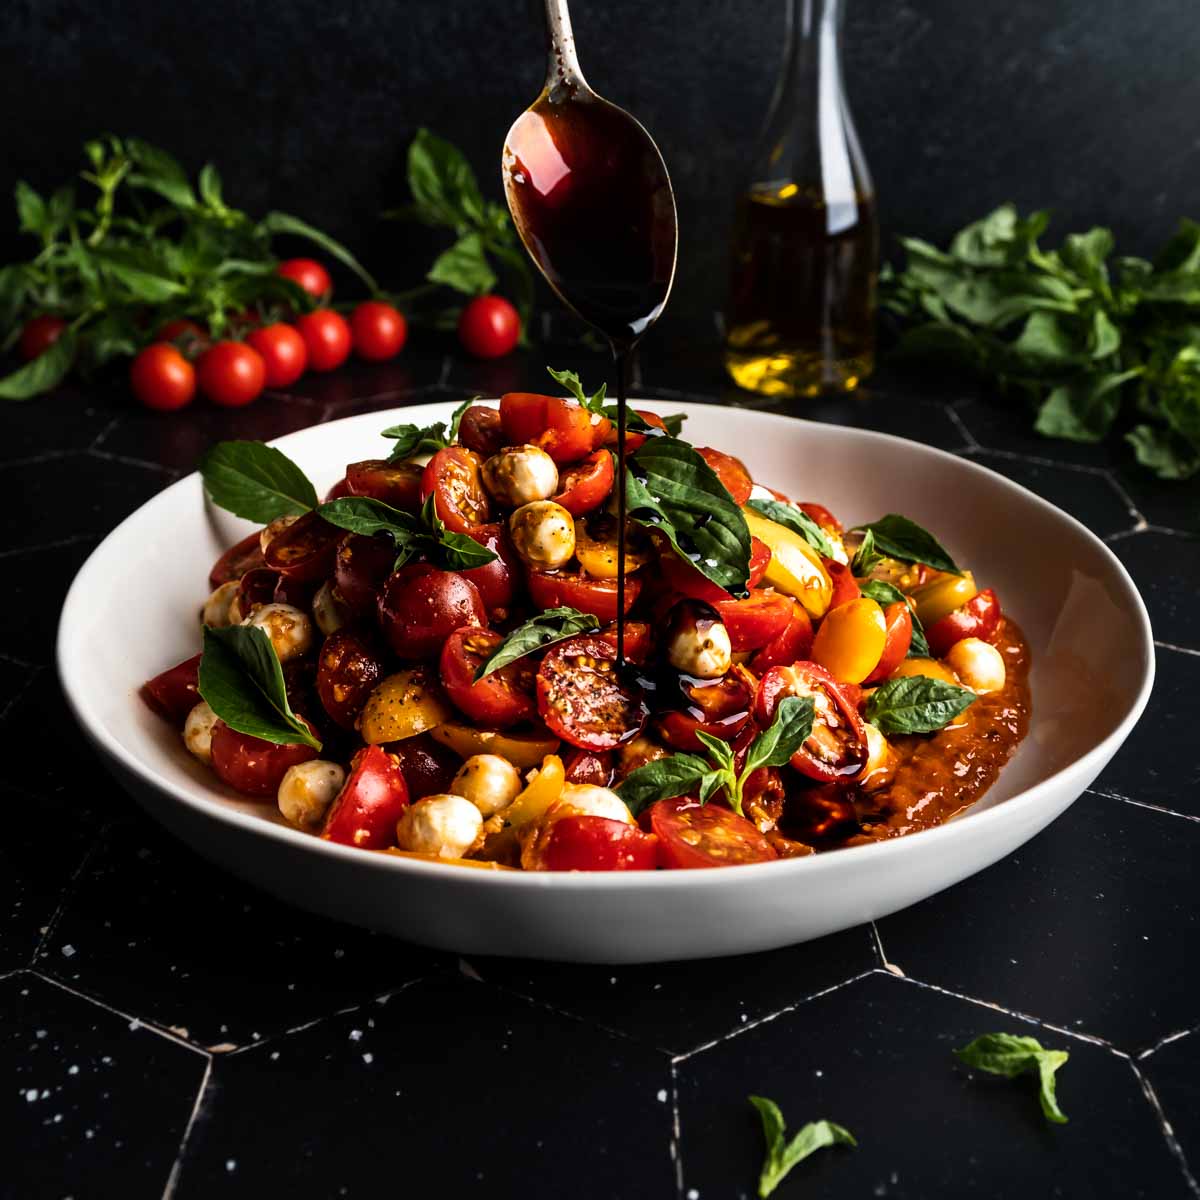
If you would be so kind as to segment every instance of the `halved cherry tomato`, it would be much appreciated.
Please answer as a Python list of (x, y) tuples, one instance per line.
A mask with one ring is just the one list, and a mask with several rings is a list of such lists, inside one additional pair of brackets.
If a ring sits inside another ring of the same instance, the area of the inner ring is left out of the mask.
[[(682, 596), (698, 600), (714, 606), (731, 599), (730, 594), (718, 585), (710, 580), (696, 567), (681, 557), (668, 543), (663, 546), (660, 561), (660, 570), (668, 588)], [(771, 549), (760, 538), (752, 536), (749, 568), (748, 587), (753, 589), (761, 582), (771, 560)]]
[(878, 666), (887, 642), (887, 623), (881, 606), (873, 599), (861, 597), (830, 609), (819, 626), (813, 644), (812, 659), (827, 669), (839, 683), (859, 684)]
[(884, 649), (875, 669), (862, 681), (864, 685), (871, 685), (887, 679), (908, 653), (912, 638), (912, 620), (911, 611), (905, 602), (897, 600), (883, 609), (886, 627), (886, 637)]
[(311, 747), (301, 743), (280, 745), (237, 732), (219, 720), (213, 726), (211, 744), (213, 770), (222, 781), (246, 795), (274, 799), (283, 776), (291, 766), (314, 759), (317, 752)]
[(697, 451), (717, 475), (732, 497), (735, 503), (741, 506), (749, 500), (753, 484), (749, 472), (739, 459), (718, 450), (708, 447), (696, 447)]
[(530, 444), (539, 446), (558, 464), (571, 463), (583, 458), (605, 442), (612, 428), (611, 422), (590, 412), (575, 400), (529, 393), (507, 393), (500, 398), (500, 414), (506, 445)]
[(813, 733), (790, 760), (792, 766), (803, 774), (823, 782), (851, 782), (864, 770), (869, 754), (863, 722), (856, 709), (827, 670), (815, 662), (799, 662), (790, 666), (772, 667), (761, 679), (755, 699), (755, 717), (761, 728), (767, 728), (773, 718), (776, 706), (786, 696), (811, 697), (814, 703)]
[(409, 461), (392, 463), (385, 460), (366, 460), (347, 465), (346, 483), (349, 495), (370, 497), (407, 512), (418, 512), (422, 503), (421, 486), (425, 468)]
[[(687, 676), (678, 677), (681, 707), (658, 713), (655, 719), (655, 726), (662, 740), (676, 749), (696, 753), (704, 753), (704, 747), (697, 735), (701, 733), (732, 743), (749, 724), (755, 696), (754, 680), (745, 671), (735, 667), (724, 676), (711, 680), (700, 680)], [(665, 705), (672, 702), (664, 696), (659, 697)]]
[(407, 785), (398, 760), (375, 744), (358, 751), (351, 762), (351, 771), (342, 789), (330, 807), (321, 836), (326, 840), (367, 849), (382, 849), (395, 844), (396, 825), (409, 803)]
[(497, 409), (481, 405), (474, 405), (467, 409), (460, 420), (458, 435), (459, 440), (464, 447), (475, 452), (485, 459), (495, 455), (504, 445), (504, 436), (500, 415)]
[(788, 624), (779, 635), (756, 652), (748, 665), (755, 674), (761, 675), (774, 666), (784, 666), (810, 658), (814, 635), (811, 618), (799, 602), (793, 600), (791, 613)]
[[(563, 606), (571, 607), (596, 616), (603, 625), (617, 620), (617, 581), (593, 579), (580, 573), (528, 570), (527, 580), (530, 597), (539, 610)], [(627, 615), (642, 587), (642, 579), (636, 574), (625, 578), (624, 610)]]
[(396, 557), (396, 550), (389, 538), (348, 533), (339, 541), (335, 558), (335, 580), (338, 593), (353, 613), (360, 616), (374, 609), (379, 591), (392, 572)]
[[(627, 427), (625, 440), (626, 444), (626, 453), (631, 454), (642, 446), (650, 435)], [(632, 410), (648, 424), (666, 433), (667, 429), (665, 422), (658, 414), (644, 410)], [(614, 422), (612, 430), (606, 440), (605, 445), (615, 450), (618, 443), (618, 435)]]
[(843, 534), (843, 527), (841, 523), (825, 506), (815, 502), (799, 502), (798, 507), (822, 528), (839, 535)]
[(1001, 607), (993, 589), (989, 588), (980, 592), (964, 605), (934, 623), (925, 630), (931, 653), (938, 658), (944, 657), (955, 643), (969, 637), (990, 641), (998, 625), (1001, 613)]
[(332, 720), (342, 728), (352, 729), (369, 696), (384, 675), (384, 664), (378, 650), (362, 633), (349, 629), (341, 629), (330, 635), (323, 644), (318, 657), (316, 688), (321, 704)]
[(770, 843), (751, 822), (715, 802), (704, 805), (686, 797), (657, 801), (649, 810), (649, 825), (659, 840), (659, 861), (664, 868), (681, 869), (733, 866), (774, 860), (779, 856)]
[(571, 744), (584, 749), (599, 750), (610, 749), (635, 737), (644, 725), (648, 712), (641, 690), (636, 684), (624, 682), (617, 673), (615, 648), (605, 639), (593, 634), (569, 639), (551, 648), (544, 658), (537, 676), (538, 711), (549, 728)]
[(559, 476), (559, 491), (552, 499), (574, 516), (581, 516), (597, 508), (606, 501), (613, 489), (615, 475), (612, 456), (607, 449), (598, 449), (585, 459), (561, 472)]
[(653, 870), (657, 867), (658, 839), (654, 835), (644, 833), (634, 825), (618, 820), (591, 815), (563, 817), (553, 823), (540, 848), (541, 869), (549, 871), (586, 871)]
[(443, 645), (439, 662), (441, 681), (450, 699), (466, 716), (486, 727), (502, 729), (536, 717), (537, 710), (534, 698), (534, 669), (529, 657), (519, 659), (476, 681), (475, 674), (484, 662), (505, 640), (500, 633), (469, 626), (454, 631)]
[(344, 531), (326, 521), (314, 510), (305, 513), (270, 539), (262, 553), (267, 566), (297, 580), (323, 579), (332, 574), (338, 545)]
[(732, 649), (735, 653), (755, 650), (765, 646), (783, 633), (791, 619), (794, 600), (773, 590), (752, 587), (748, 597), (740, 599), (725, 598), (714, 605), (729, 635)]
[(932, 627), (945, 617), (964, 606), (976, 596), (977, 590), (972, 573), (965, 570), (961, 576), (948, 573), (934, 573), (931, 578), (911, 593), (917, 616), (923, 626), (927, 629)]
[(447, 793), (462, 761), (452, 750), (436, 741), (426, 732), (410, 738), (385, 744), (384, 749), (397, 758), (407, 786), (410, 803), (428, 796)]
[(158, 715), (177, 724), (181, 724), (190, 711), (201, 699), (198, 692), (198, 672), (201, 655), (195, 655), (147, 681), (139, 691), (143, 701)]
[(211, 569), (209, 576), (209, 586), (214, 589), (224, 583), (239, 579), (249, 570), (255, 567), (262, 567), (264, 563), (261, 547), (260, 531), (255, 531), (236, 543), (224, 552)]
[(491, 517), (490, 502), (481, 477), (481, 460), (477, 454), (459, 447), (447, 447), (437, 452), (426, 466), (421, 480), (420, 499), (423, 504), (430, 495), (435, 496), (434, 505), (437, 515), (452, 532), (471, 534), (477, 526), (488, 523)]
[(604, 787), (609, 787), (613, 774), (612, 755), (609, 751), (597, 752), (574, 748), (564, 761), (566, 783), (587, 784)]
[(438, 656), (444, 643), (455, 630), (465, 626), (487, 627), (486, 610), (477, 587), (458, 573), (440, 570), (427, 563), (409, 563), (389, 577), (378, 597), (379, 620), (388, 643), (399, 656), (410, 659), (432, 659)]
[[(626, 621), (624, 627), (624, 649), (626, 660), (637, 665), (645, 664), (652, 649), (653, 635), (650, 624), (642, 621)], [(615, 648), (617, 644), (617, 631), (614, 623), (598, 631), (598, 636), (603, 638)]]
[(247, 617), (260, 607), (273, 601), (275, 590), (281, 577), (279, 573), (268, 568), (263, 567), (250, 569), (241, 577), (237, 597), (238, 607), (243, 618)]
[(366, 744), (383, 744), (397, 742), (434, 730), (453, 717), (454, 712), (432, 667), (422, 665), (398, 671), (382, 679), (368, 697), (355, 725)]
[(489, 616), (498, 621), (506, 619), (516, 597), (522, 576), (522, 565), (512, 544), (506, 524), (494, 523), (472, 527), (468, 535), (497, 556), (489, 563), (462, 571), (461, 576), (477, 586)]
[(822, 556), (821, 561), (834, 585), (829, 605), (830, 610), (836, 608), (860, 597), (861, 590), (849, 567), (835, 560)]
[(316, 580), (299, 580), (281, 574), (276, 580), (271, 599), (273, 603), (289, 605), (307, 612), (311, 607), (312, 602), (319, 585)]

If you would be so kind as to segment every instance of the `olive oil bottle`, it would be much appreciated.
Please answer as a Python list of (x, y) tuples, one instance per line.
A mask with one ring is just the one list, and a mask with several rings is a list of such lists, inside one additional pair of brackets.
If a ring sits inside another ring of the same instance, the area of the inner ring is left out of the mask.
[(737, 385), (765, 395), (812, 396), (824, 391), (852, 391), (873, 369), (878, 230), (874, 191), (844, 95), (840, 58), (842, 0), (788, 0), (788, 37), (783, 66), (754, 163), (752, 181), (739, 200), (735, 222), (724, 353), (725, 368)]

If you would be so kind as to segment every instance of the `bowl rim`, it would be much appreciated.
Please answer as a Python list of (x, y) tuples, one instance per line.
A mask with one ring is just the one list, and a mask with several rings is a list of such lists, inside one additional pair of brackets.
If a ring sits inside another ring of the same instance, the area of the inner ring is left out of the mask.
[[(1142, 676), (1137, 693), (1118, 725), (1101, 741), (1045, 779), (990, 808), (973, 812), (973, 807), (938, 826), (897, 837), (820, 854), (741, 866), (733, 872), (723, 867), (625, 872), (542, 872), (471, 870), (460, 866), (382, 853), (365, 854), (358, 848), (340, 845), (261, 817), (213, 803), (212, 798), (191, 793), (189, 786), (153, 769), (109, 735), (89, 699), (89, 691), (72, 652), (94, 573), (103, 575), (100, 564), (129, 526), (159, 507), (168, 507), (179, 492), (195, 488), (206, 505), (197, 472), (192, 472), (167, 487), (134, 510), (97, 544), (74, 576), (62, 606), (56, 639), (55, 664), (70, 711), (95, 747), (156, 792), (212, 821), (365, 869), (460, 881), (464, 886), (605, 891), (633, 887), (690, 888), (689, 879), (725, 880), (726, 887), (761, 879), (764, 871), (819, 878), (844, 866), (847, 853), (864, 869), (915, 853), (919, 847), (931, 852), (970, 837), (987, 837), (990, 829), (1011, 822), (1096, 765), (1098, 771), (1126, 738), (1146, 708), (1156, 674), (1153, 633), (1145, 603), (1129, 573), (1111, 548), (1075, 517), (1017, 483), (966, 456), (879, 431), (814, 421), (785, 414), (691, 401), (630, 398), (630, 403), (649, 404), (674, 412), (723, 408), (765, 426), (783, 420), (826, 433), (835, 430), (854, 441), (873, 442), (953, 462), (1041, 510), (1044, 517), (1065, 522), (1097, 549), (1134, 610), (1136, 637), (1142, 652)], [(442, 400), (359, 413), (307, 426), (271, 440), (268, 444), (286, 449), (287, 443), (316, 429), (377, 418), (449, 415), (458, 401)]]

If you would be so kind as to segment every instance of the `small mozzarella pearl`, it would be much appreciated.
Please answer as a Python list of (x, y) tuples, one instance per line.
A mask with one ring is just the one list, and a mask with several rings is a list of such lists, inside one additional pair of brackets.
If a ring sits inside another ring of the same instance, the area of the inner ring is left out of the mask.
[(313, 617), (319, 630), (323, 635), (328, 636), (344, 626), (348, 618), (348, 611), (332, 581), (327, 580), (315, 594), (312, 604)]
[(505, 449), (488, 459), (482, 467), (483, 482), (493, 497), (503, 504), (515, 507), (550, 498), (558, 489), (558, 470), (552, 458), (541, 448), (529, 444)]
[(944, 658), (946, 662), (958, 676), (962, 684), (979, 694), (987, 694), (1003, 689), (1006, 679), (1006, 668), (1002, 655), (994, 646), (978, 638), (966, 638), (956, 643)]
[(281, 663), (300, 657), (308, 653), (314, 643), (313, 623), (303, 611), (287, 604), (271, 603), (260, 607), (244, 624), (263, 629), (269, 636)]
[(183, 732), (183, 738), (186, 747), (201, 763), (211, 764), (211, 752), (212, 730), (218, 718), (209, 704), (205, 701), (201, 701), (190, 710), (185, 721)]
[(727, 628), (710, 611), (688, 604), (680, 604), (673, 615), (667, 635), (667, 657), (670, 664), (680, 672), (704, 679), (720, 678), (729, 670), (732, 664), (732, 648)]
[(628, 807), (613, 790), (596, 785), (586, 784), (565, 784), (558, 802), (552, 811), (557, 816), (580, 815), (590, 815), (621, 821), (632, 824), (634, 819)]
[(286, 820), (303, 829), (314, 830), (320, 826), (330, 805), (340, 792), (345, 780), (345, 771), (338, 763), (315, 759), (291, 766), (284, 775), (278, 788), (277, 799), (279, 810)]
[(524, 561), (535, 568), (554, 569), (564, 566), (573, 557), (575, 550), (575, 534), (573, 517), (566, 509), (553, 501), (541, 500), (521, 506), (510, 516), (510, 529), (515, 549)]
[(234, 580), (220, 585), (207, 599), (202, 609), (202, 623), (213, 628), (222, 628), (236, 623), (232, 617), (234, 602), (240, 590), (240, 581)]
[(475, 844), (481, 833), (483, 818), (478, 808), (464, 797), (452, 794), (438, 794), (421, 799), (406, 809), (397, 826), (397, 844), (401, 849), (446, 858), (463, 857)]
[(524, 787), (520, 776), (513, 764), (503, 757), (492, 754), (478, 754), (467, 759), (455, 777), (451, 785), (454, 794), (463, 796), (473, 804), (484, 817), (489, 817), (508, 807)]

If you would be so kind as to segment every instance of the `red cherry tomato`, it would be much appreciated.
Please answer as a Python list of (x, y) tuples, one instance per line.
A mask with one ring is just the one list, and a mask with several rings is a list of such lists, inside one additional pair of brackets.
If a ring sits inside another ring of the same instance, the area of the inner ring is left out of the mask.
[(265, 369), (265, 385), (270, 388), (282, 388), (287, 387), (299, 380), (307, 368), (308, 351), (304, 340), (293, 326), (280, 322), (256, 329), (247, 335), (246, 342), (262, 356)]
[(179, 726), (190, 711), (201, 699), (198, 692), (198, 672), (201, 655), (196, 655), (159, 674), (145, 683), (140, 692), (143, 701), (158, 715)]
[(790, 760), (793, 767), (804, 774), (822, 782), (853, 782), (866, 766), (868, 750), (864, 726), (855, 706), (827, 670), (814, 662), (799, 662), (792, 665), (771, 668), (761, 679), (755, 699), (755, 717), (760, 727), (766, 729), (772, 720), (776, 706), (786, 696), (811, 697), (814, 703), (813, 733)]
[[(730, 594), (714, 583), (667, 545), (663, 549), (660, 565), (663, 580), (671, 592), (715, 606), (731, 601)], [(771, 550), (759, 539), (752, 536), (749, 566), (748, 588), (754, 590), (762, 579), (771, 558)]]
[(485, 459), (499, 452), (504, 444), (504, 434), (498, 409), (480, 405), (473, 405), (462, 416), (459, 426), (459, 440), (464, 447), (475, 452)]
[(634, 825), (618, 820), (591, 815), (561, 817), (553, 823), (541, 847), (541, 868), (548, 871), (588, 871), (653, 870), (657, 867), (658, 839), (653, 835), (644, 833)]
[(318, 299), (328, 299), (332, 293), (332, 281), (326, 268), (316, 260), (304, 258), (297, 258), (284, 261), (275, 269), (277, 274), (298, 284), (302, 289)]
[(460, 447), (448, 447), (438, 451), (426, 466), (421, 479), (420, 498), (422, 504), (431, 495), (435, 496), (434, 505), (437, 515), (452, 532), (472, 534), (478, 526), (488, 523), (491, 518), (490, 500), (482, 482), (480, 457), (476, 454)]
[(474, 298), (464, 308), (458, 321), (458, 337), (465, 350), (474, 357), (487, 359), (501, 357), (510, 353), (516, 346), (520, 337), (520, 317), (515, 307), (502, 297), (487, 295)]
[(832, 559), (822, 557), (821, 561), (829, 574), (833, 587), (829, 608), (831, 610), (860, 597), (861, 590), (849, 567)]
[(659, 861), (664, 868), (684, 869), (733, 866), (743, 864), (772, 861), (778, 857), (772, 845), (751, 822), (715, 802), (704, 805), (686, 797), (657, 801), (649, 810), (649, 825), (659, 840)]
[(501, 634), (476, 627), (465, 627), (454, 632), (443, 645), (439, 661), (441, 681), (450, 700), (473, 721), (487, 728), (506, 728), (521, 721), (534, 719), (538, 713), (534, 697), (534, 670), (529, 658), (519, 659), (477, 681), (474, 676), (484, 662), (505, 640)]
[(277, 572), (264, 567), (250, 569), (242, 577), (239, 584), (238, 605), (243, 615), (247, 616), (266, 604), (272, 602), (277, 584), (281, 577)]
[(397, 655), (410, 659), (432, 659), (438, 656), (444, 643), (456, 629), (466, 626), (487, 627), (486, 610), (477, 587), (458, 573), (440, 570), (428, 564), (411, 563), (389, 576), (378, 598), (379, 620), (387, 641)]
[(897, 601), (884, 608), (886, 631), (884, 649), (876, 667), (863, 681), (863, 686), (869, 686), (887, 679), (907, 655), (911, 644), (913, 626), (911, 612), (907, 603), (903, 601)]
[(319, 579), (299, 579), (280, 574), (275, 584), (272, 596), (273, 603), (286, 604), (304, 611), (309, 611), (320, 583)]
[(396, 825), (409, 803), (407, 785), (398, 760), (378, 745), (369, 745), (357, 752), (351, 762), (351, 772), (342, 789), (330, 807), (321, 837), (332, 842), (368, 849), (383, 849), (395, 843)]
[(705, 754), (705, 749), (697, 734), (702, 733), (732, 743), (746, 728), (750, 721), (755, 695), (753, 679), (736, 667), (724, 676), (713, 680), (699, 680), (688, 677), (680, 677), (681, 708), (660, 712), (655, 719), (656, 727), (663, 741), (678, 750)]
[(644, 725), (648, 711), (639, 686), (622, 680), (617, 673), (615, 648), (605, 639), (593, 634), (569, 639), (551, 648), (544, 657), (537, 678), (538, 712), (551, 730), (571, 745), (590, 750), (609, 750), (635, 737)]
[(474, 527), (468, 531), (470, 536), (485, 548), (490, 550), (497, 556), (491, 562), (461, 572), (462, 576), (477, 586), (489, 615), (497, 620), (505, 619), (515, 600), (522, 575), (520, 561), (512, 545), (506, 526), (501, 524), (488, 524)]
[(222, 781), (245, 795), (274, 799), (283, 776), (290, 767), (316, 758), (316, 751), (303, 743), (280, 745), (237, 732), (219, 720), (213, 726), (211, 744), (213, 770)]
[(213, 590), (224, 583), (239, 579), (250, 569), (265, 566), (261, 548), (261, 537), (259, 531), (255, 531), (225, 551), (211, 569), (209, 576), (209, 585)]
[(308, 581), (326, 578), (333, 573), (338, 544), (345, 532), (325, 520), (314, 510), (306, 513), (271, 537), (262, 553), (267, 567), (297, 581)]
[(171, 344), (159, 341), (145, 348), (137, 354), (130, 367), (130, 384), (135, 395), (144, 407), (158, 411), (175, 411), (188, 405), (194, 397), (196, 389), (196, 373), (191, 363)]
[[(626, 454), (631, 454), (643, 445), (650, 435), (639, 431), (627, 428), (626, 435)], [(632, 410), (649, 424), (665, 433), (667, 429), (664, 421), (658, 414), (644, 410)], [(617, 447), (618, 439), (617, 431), (614, 423), (612, 431), (606, 440), (605, 445), (614, 449)]]
[(729, 635), (732, 649), (735, 653), (760, 649), (782, 634), (791, 621), (793, 600), (771, 589), (751, 588), (748, 597), (741, 599), (726, 598), (714, 605)]
[[(653, 646), (654, 636), (651, 626), (647, 622), (626, 620), (624, 628), (624, 650), (626, 659), (636, 665), (644, 665), (648, 659)], [(617, 632), (615, 624), (611, 624), (598, 631), (597, 635), (610, 643), (615, 649), (617, 645)]]
[(771, 561), (772, 553), (769, 547), (760, 539), (752, 536), (749, 563), (748, 587), (752, 589), (757, 587), (761, 581)]
[(421, 483), (425, 468), (409, 461), (392, 463), (385, 460), (365, 460), (347, 465), (346, 484), (349, 495), (372, 497), (400, 510), (416, 513), (421, 508)]
[(972, 600), (929, 626), (925, 631), (931, 654), (935, 657), (943, 657), (957, 642), (969, 637), (990, 641), (998, 625), (1001, 614), (1001, 607), (993, 589), (989, 588), (979, 592)]
[(752, 482), (749, 472), (739, 459), (718, 450), (708, 447), (696, 447), (698, 452), (717, 475), (732, 497), (735, 503), (741, 506), (749, 500), (752, 487)]
[(348, 533), (339, 542), (335, 558), (335, 583), (338, 594), (354, 614), (361, 616), (374, 608), (379, 590), (393, 570), (396, 557), (396, 548), (389, 538)]
[(799, 502), (798, 507), (804, 512), (824, 530), (840, 535), (843, 531), (843, 527), (840, 521), (823, 505), (813, 502)]
[[(594, 579), (579, 573), (530, 571), (526, 575), (530, 598), (539, 610), (564, 606), (595, 615), (603, 625), (617, 620), (618, 600), (617, 582), (613, 579)], [(624, 611), (628, 613), (642, 588), (641, 573), (627, 576), (625, 582)]]
[(184, 318), (178, 318), (165, 322), (156, 333), (156, 340), (173, 344), (190, 359), (196, 357), (211, 345), (207, 329), (195, 321)]
[(598, 752), (579, 749), (574, 749), (564, 759), (565, 778), (567, 783), (580, 784), (589, 784), (608, 788), (613, 778), (612, 753), (606, 751)]
[(67, 328), (67, 322), (61, 318), (49, 315), (39, 315), (28, 321), (22, 329), (19, 345), (20, 357), (27, 362), (39, 356), (53, 345)]
[(358, 305), (352, 313), (350, 323), (355, 353), (369, 361), (384, 361), (395, 357), (404, 346), (407, 336), (407, 323), (403, 314), (393, 306), (379, 301), (366, 301)]
[(397, 758), (407, 785), (410, 803), (431, 795), (447, 793), (462, 761), (452, 750), (436, 741), (426, 732), (400, 741), (386, 744), (384, 749)]
[(260, 395), (265, 384), (265, 364), (256, 350), (242, 342), (225, 340), (216, 343), (202, 354), (197, 363), (197, 376), (200, 389), (212, 402), (222, 407), (241, 407), (250, 403)]
[(574, 516), (581, 516), (598, 508), (607, 500), (613, 489), (615, 474), (612, 455), (607, 449), (599, 449), (580, 462), (565, 469), (559, 476), (559, 491), (552, 499)]
[(320, 372), (326, 372), (341, 366), (349, 356), (352, 344), (352, 337), (349, 325), (339, 313), (328, 309), (318, 309), (297, 318), (294, 323), (307, 348), (309, 369)]
[(327, 503), (351, 494), (349, 488), (347, 480), (344, 476), (343, 478), (331, 486), (324, 497), (324, 502)]
[(752, 671), (760, 676), (774, 666), (786, 666), (810, 657), (814, 636), (812, 621), (804, 607), (798, 601), (793, 601), (789, 622), (782, 632), (756, 652), (749, 664)]
[(319, 653), (316, 680), (317, 695), (324, 709), (335, 723), (345, 729), (353, 729), (356, 720), (372, 690), (384, 675), (384, 663), (375, 646), (361, 633), (351, 629), (340, 629), (326, 638)]
[(559, 465), (580, 461), (605, 442), (612, 429), (611, 422), (606, 418), (597, 416), (581, 405), (576, 400), (530, 393), (507, 393), (500, 398), (500, 414), (506, 445), (532, 444), (540, 447)]

